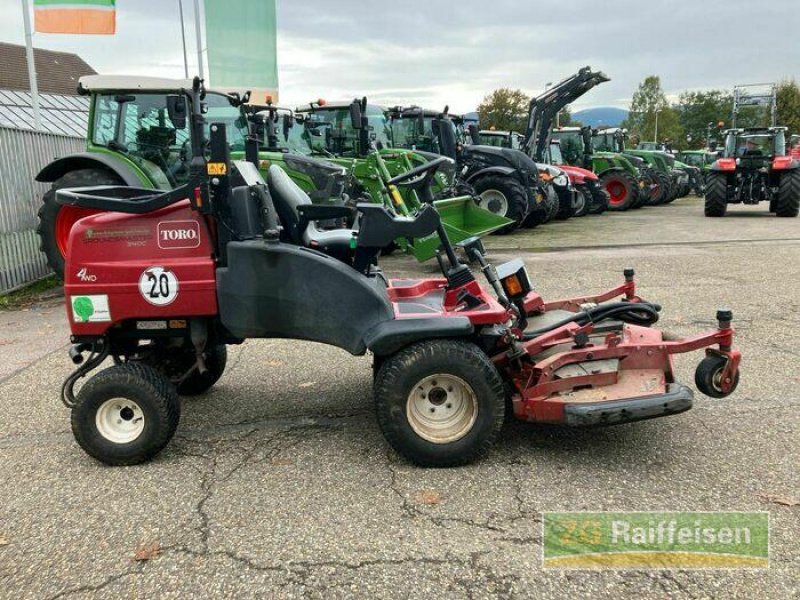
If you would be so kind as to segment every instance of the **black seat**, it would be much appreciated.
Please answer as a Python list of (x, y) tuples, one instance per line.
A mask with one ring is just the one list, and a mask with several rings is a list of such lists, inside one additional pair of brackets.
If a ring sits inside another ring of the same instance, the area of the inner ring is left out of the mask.
[[(356, 233), (350, 229), (337, 229), (325, 230), (318, 227), (316, 220), (331, 218), (340, 218), (352, 212), (344, 207), (328, 207), (312, 204), (310, 197), (278, 166), (272, 164), (268, 171), (268, 187), (279, 218), (290, 243), (315, 249), (350, 263), (353, 254), (352, 241)], [(325, 214), (326, 209), (335, 209)]]

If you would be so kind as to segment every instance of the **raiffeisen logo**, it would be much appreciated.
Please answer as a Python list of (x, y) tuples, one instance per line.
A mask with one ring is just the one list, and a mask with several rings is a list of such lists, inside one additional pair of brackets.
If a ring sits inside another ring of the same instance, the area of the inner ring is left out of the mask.
[(544, 566), (552, 568), (582, 569), (749, 568), (769, 568), (769, 513), (748, 513), (733, 512), (691, 513), (602, 513), (547, 513), (543, 514), (544, 532)]
[(201, 240), (199, 222), (192, 220), (186, 220), (184, 221), (164, 221), (159, 223), (157, 228), (158, 240), (158, 246), (162, 249), (175, 249), (196, 248), (200, 246)]

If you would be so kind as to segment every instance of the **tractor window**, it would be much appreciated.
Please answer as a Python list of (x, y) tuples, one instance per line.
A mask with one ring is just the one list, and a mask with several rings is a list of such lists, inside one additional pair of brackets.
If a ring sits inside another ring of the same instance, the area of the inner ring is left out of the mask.
[(600, 134), (592, 137), (592, 145), (594, 150), (606, 152), (616, 152), (613, 134)]
[(688, 165), (702, 168), (704, 165), (704, 154), (692, 154), (683, 154), (679, 155), (679, 160), (680, 160)]
[(781, 156), (785, 154), (785, 143), (783, 134), (780, 131), (780, 135), (767, 133), (765, 134), (741, 134), (736, 137), (736, 156), (763, 156), (767, 157), (774, 156)]
[(507, 137), (502, 135), (482, 133), (480, 135), (481, 144), (489, 146), (502, 147), (507, 146)]
[[(306, 115), (305, 139), (312, 150), (319, 152), (328, 152), (338, 155), (355, 155), (358, 149), (359, 132), (352, 127), (349, 106), (319, 110), (314, 110)], [(364, 114), (367, 118), (370, 137), (379, 147), (387, 147), (391, 145), (391, 131), (383, 110), (376, 106), (368, 105)]]
[(188, 129), (176, 130), (167, 115), (166, 94), (136, 94), (121, 93), (112, 95), (101, 95), (96, 98), (95, 104), (92, 140), (94, 144), (105, 146), (126, 156), (140, 167), (159, 187), (180, 185), (188, 179), (189, 139)]
[[(226, 136), (232, 151), (237, 152), (243, 152), (245, 148), (245, 140), (248, 133), (248, 125), (246, 117), (241, 113), (240, 108), (232, 105), (227, 97), (219, 94), (209, 93), (205, 99), (207, 110), (205, 116), (207, 128), (212, 123), (224, 123), (226, 126)], [(206, 130), (205, 134), (207, 140), (210, 132)]]
[(561, 143), (552, 143), (549, 145), (550, 159), (551, 164), (558, 165), (564, 165), (564, 160), (561, 150)]

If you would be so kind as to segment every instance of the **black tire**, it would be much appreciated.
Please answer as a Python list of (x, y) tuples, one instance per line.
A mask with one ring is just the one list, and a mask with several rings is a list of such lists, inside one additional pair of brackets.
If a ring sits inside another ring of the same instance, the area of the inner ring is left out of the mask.
[(550, 193), (546, 194), (545, 204), (547, 209), (547, 213), (545, 222), (549, 222), (555, 219), (558, 213), (560, 206), (558, 195), (555, 191), (555, 189), (551, 187)]
[(200, 373), (196, 370), (176, 387), (178, 394), (182, 396), (195, 396), (204, 393), (214, 385), (220, 378), (224, 372), (227, 362), (227, 349), (225, 345), (218, 345), (213, 347), (205, 353), (205, 362), (207, 369), (204, 373)]
[[(180, 400), (173, 385), (161, 374), (153, 368), (137, 363), (125, 363), (113, 366), (92, 377), (78, 392), (76, 406), (72, 409), (71, 422), (74, 437), (83, 450), (96, 459), (106, 464), (114, 466), (139, 464), (152, 458), (166, 446), (176, 431), (180, 417)], [(127, 441), (110, 439), (97, 424), (103, 421), (103, 415), (112, 415), (119, 409), (118, 423), (136, 423), (137, 418), (143, 420), (142, 428), (135, 438)], [(119, 401), (120, 405), (107, 403)], [(137, 411), (141, 411), (141, 416), (137, 417)]]
[(728, 190), (727, 174), (712, 172), (708, 176), (704, 199), (704, 213), (706, 217), (721, 217), (725, 216), (727, 210)]
[(503, 216), (514, 222), (498, 230), (495, 234), (505, 234), (510, 233), (520, 227), (528, 212), (528, 199), (527, 192), (521, 183), (510, 177), (495, 175), (487, 175), (471, 183), (481, 200), (478, 205), (498, 215), (496, 204), (491, 201), (483, 202), (484, 195), (493, 192), (501, 195), (505, 201), (506, 207)]
[(778, 194), (775, 203), (775, 214), (779, 217), (797, 217), (800, 210), (800, 170), (794, 170), (783, 173), (780, 177)]
[(580, 217), (587, 215), (592, 202), (591, 193), (584, 185), (576, 185), (573, 206), (573, 216)]
[(567, 187), (558, 187), (554, 186), (557, 192), (558, 202), (558, 207), (555, 218), (562, 221), (567, 220), (574, 216), (574, 205), (572, 192)]
[(64, 258), (57, 244), (55, 231), (58, 213), (62, 206), (56, 203), (55, 191), (64, 188), (97, 186), (102, 185), (121, 185), (125, 183), (116, 175), (108, 170), (89, 168), (70, 171), (52, 183), (51, 188), (44, 194), (38, 214), (39, 223), (36, 231), (40, 238), (40, 250), (45, 254), (48, 264), (59, 278), (63, 280), (64, 264)]
[(739, 373), (738, 368), (735, 374), (733, 384), (730, 391), (726, 393), (721, 390), (719, 386), (719, 378), (727, 363), (727, 359), (721, 356), (711, 355), (704, 358), (697, 367), (695, 373), (695, 383), (697, 388), (704, 394), (713, 398), (724, 398), (731, 394), (738, 387), (739, 379)]
[(592, 186), (592, 200), (589, 211), (590, 214), (601, 214), (608, 209), (609, 201), (608, 193), (598, 185)]
[(161, 347), (150, 353), (130, 361), (146, 365), (157, 370), (175, 385), (177, 393), (182, 396), (194, 396), (202, 394), (212, 387), (220, 378), (223, 374), (227, 363), (227, 349), (225, 345), (218, 345), (207, 348), (204, 354), (205, 363), (207, 370), (202, 374), (196, 369), (184, 379), (180, 380), (196, 362), (195, 349), (188, 344), (182, 347)]
[[(636, 203), (638, 195), (638, 184), (631, 175), (623, 171), (614, 171), (603, 174), (600, 178), (601, 186), (610, 194), (610, 199), (608, 210), (613, 211), (624, 211), (634, 207)], [(612, 188), (614, 193), (611, 192)]]
[(653, 205), (662, 205), (671, 202), (671, 198), (673, 191), (673, 187), (670, 179), (666, 174), (656, 171), (655, 176), (658, 186), (658, 193), (653, 200)]
[[(505, 391), (499, 373), (485, 353), (471, 343), (449, 340), (433, 340), (414, 344), (389, 357), (382, 363), (374, 382), (377, 420), (388, 443), (399, 453), (415, 464), (425, 467), (450, 467), (466, 464), (475, 460), (490, 449), (502, 426), (505, 410)], [(436, 377), (465, 385), (470, 394), (463, 404), (472, 408), (472, 413), (459, 419), (468, 421), (463, 428), (452, 433), (453, 440), (434, 441), (417, 431), (425, 431), (424, 420), (428, 407), (421, 401), (424, 416), (415, 417), (415, 404), (409, 405), (409, 397), (418, 387), (423, 390), (421, 398), (429, 404), (432, 413), (444, 406), (451, 408), (447, 403), (453, 390), (437, 387)], [(426, 397), (423, 385), (430, 388)], [(437, 400), (430, 400), (437, 391)]]

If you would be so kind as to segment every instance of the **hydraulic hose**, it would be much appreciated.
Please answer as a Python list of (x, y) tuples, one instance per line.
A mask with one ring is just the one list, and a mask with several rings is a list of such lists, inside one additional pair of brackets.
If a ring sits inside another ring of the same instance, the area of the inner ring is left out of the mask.
[(528, 341), (573, 322), (581, 326), (591, 323), (596, 323), (613, 318), (631, 324), (643, 326), (650, 326), (658, 321), (661, 306), (655, 303), (643, 302), (615, 302), (617, 303), (606, 304), (583, 310), (544, 328), (528, 331), (523, 334), (523, 340)]

